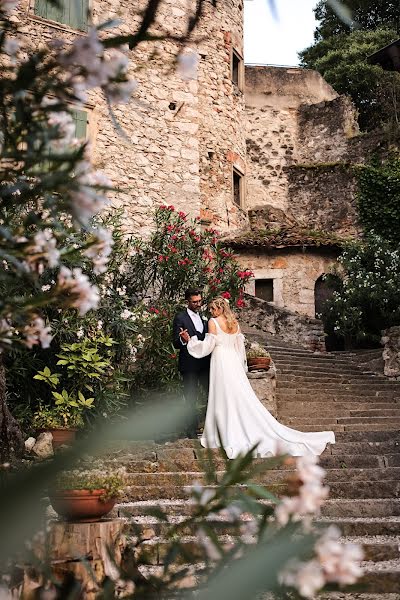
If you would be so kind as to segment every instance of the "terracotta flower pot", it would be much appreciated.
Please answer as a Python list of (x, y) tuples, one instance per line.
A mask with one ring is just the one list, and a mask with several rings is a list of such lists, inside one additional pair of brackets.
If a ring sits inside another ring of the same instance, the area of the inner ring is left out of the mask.
[(53, 439), (52, 444), (54, 449), (62, 445), (67, 445), (72, 443), (75, 441), (77, 429), (75, 428), (51, 428), (47, 429), (41, 429), (40, 432), (47, 431), (52, 433)]
[(51, 504), (58, 515), (64, 518), (68, 521), (95, 522), (110, 512), (114, 506), (116, 501), (115, 497), (104, 500), (101, 498), (105, 493), (105, 489), (89, 490), (81, 489), (83, 490), (52, 490), (49, 494)]
[(249, 371), (258, 370), (268, 370), (270, 366), (271, 361), (270, 357), (253, 357), (247, 359), (248, 367)]

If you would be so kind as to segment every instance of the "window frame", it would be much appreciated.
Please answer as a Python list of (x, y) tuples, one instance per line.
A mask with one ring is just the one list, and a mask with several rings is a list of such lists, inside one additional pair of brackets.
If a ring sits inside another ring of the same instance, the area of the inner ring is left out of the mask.
[[(234, 47), (232, 47), (231, 54), (231, 80), (236, 89), (243, 92), (244, 86), (244, 59), (241, 53)], [(237, 72), (238, 78), (237, 76), (238, 81), (236, 82), (234, 78), (234, 74), (235, 70), (234, 68), (235, 62), (235, 58), (237, 62)]]
[[(239, 208), (244, 209), (245, 203), (245, 176), (243, 172), (235, 166), (233, 164), (232, 169), (232, 198), (233, 204)], [(235, 200), (235, 176), (239, 176), (239, 204)]]

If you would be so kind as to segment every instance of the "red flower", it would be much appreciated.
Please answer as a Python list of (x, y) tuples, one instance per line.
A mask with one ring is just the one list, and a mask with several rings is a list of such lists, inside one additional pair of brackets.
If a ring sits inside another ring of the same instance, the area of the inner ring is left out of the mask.
[(155, 314), (159, 314), (159, 310), (154, 307), (150, 307), (149, 310), (149, 312), (151, 312)]
[(176, 359), (177, 355), (176, 353), (171, 353), (170, 356), (171, 359)]
[(223, 273), (224, 271), (224, 269), (223, 268), (219, 268), (219, 273)]
[(159, 263), (160, 262), (163, 262), (165, 258), (163, 255), (159, 255), (157, 259)]
[(231, 294), (227, 291), (226, 291), (222, 293), (221, 296), (226, 299), (230, 299), (231, 298)]
[(239, 298), (236, 303), (236, 305), (238, 308), (242, 308), (246, 306), (246, 305), (244, 301), (242, 298)]
[(169, 210), (172, 212), (175, 211), (175, 207), (172, 205), (168, 205), (167, 208)]
[(173, 254), (178, 252), (177, 248), (173, 246), (168, 246), (169, 249), (172, 254), (173, 252)]
[(186, 219), (187, 218), (187, 214), (185, 212), (181, 211), (179, 213), (179, 217), (183, 219)]
[(174, 230), (176, 228), (172, 225), (168, 225), (167, 227), (167, 231), (170, 232)]

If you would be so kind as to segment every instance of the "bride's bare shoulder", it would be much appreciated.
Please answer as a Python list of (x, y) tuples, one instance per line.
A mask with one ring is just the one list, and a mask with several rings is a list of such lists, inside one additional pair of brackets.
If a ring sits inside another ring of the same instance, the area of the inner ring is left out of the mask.
[(208, 332), (214, 334), (218, 333), (217, 332), (217, 330), (215, 322), (213, 318), (210, 318), (208, 322)]

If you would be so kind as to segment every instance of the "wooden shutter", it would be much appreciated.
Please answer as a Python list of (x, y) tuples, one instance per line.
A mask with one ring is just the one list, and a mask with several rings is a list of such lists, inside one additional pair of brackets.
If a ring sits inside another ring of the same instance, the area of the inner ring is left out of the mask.
[(88, 115), (86, 111), (85, 111), (75, 109), (71, 111), (71, 115), (75, 124), (75, 136), (79, 139), (86, 139), (87, 135), (87, 129)]
[(36, 15), (62, 23), (66, 24), (75, 29), (87, 31), (88, 27), (88, 14), (89, 0), (58, 0), (58, 6), (48, 0), (35, 0), (34, 11)]
[(88, 4), (89, 0), (63, 0), (68, 2), (69, 8), (69, 23), (73, 28), (86, 31), (88, 28)]

